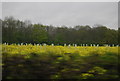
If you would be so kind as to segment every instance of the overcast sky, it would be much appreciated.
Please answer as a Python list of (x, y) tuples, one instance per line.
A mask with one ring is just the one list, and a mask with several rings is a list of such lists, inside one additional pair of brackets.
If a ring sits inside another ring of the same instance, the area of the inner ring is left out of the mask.
[(29, 20), (33, 23), (40, 23), (48, 25), (60, 26), (64, 25), (68, 26), (83, 25), (87, 25), (94, 26), (95, 24), (99, 24), (104, 25), (108, 27), (113, 29), (117, 29), (118, 27), (118, 3), (116, 2), (3, 2), (2, 5), (2, 16), (3, 18), (7, 16), (12, 16), (16, 18), (24, 21), (25, 20)]

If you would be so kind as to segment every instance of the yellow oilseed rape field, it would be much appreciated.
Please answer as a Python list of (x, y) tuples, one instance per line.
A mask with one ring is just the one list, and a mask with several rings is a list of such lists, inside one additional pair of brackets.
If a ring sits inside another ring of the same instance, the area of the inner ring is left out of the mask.
[(13, 44), (9, 45), (4, 45), (3, 43), (2, 47), (2, 51), (3, 63), (2, 62), (3, 68), (3, 78), (6, 79), (114, 79), (118, 78), (118, 49), (119, 47), (99, 46), (63, 46), (41, 45), (30, 45), (32, 44), (26, 45), (17, 45)]

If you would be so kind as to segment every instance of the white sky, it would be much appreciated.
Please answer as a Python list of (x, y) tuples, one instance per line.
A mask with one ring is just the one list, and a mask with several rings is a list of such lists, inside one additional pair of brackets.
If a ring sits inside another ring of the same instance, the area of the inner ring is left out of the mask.
[[(4, 18), (6, 16), (12, 16), (18, 19), (23, 20), (29, 20), (34, 23), (40, 23), (48, 25), (52, 25), (59, 26), (64, 25), (68, 26), (83, 25), (87, 25), (94, 26), (94, 24), (99, 24), (104, 25), (108, 27), (113, 29), (117, 29), (118, 27), (118, 4), (119, 3), (115, 2), (119, 0), (103, 0), (106, 1), (116, 1), (114, 2), (85, 2), (85, 0), (84, 1), (84, 2), (49, 2), (34, 2), (37, 1), (36, 0), (33, 2), (15, 2), (13, 1), (15, 0), (8, 0), (13, 2), (9, 2), (4, 3), (3, 1), (2, 6), (2, 17)], [(1, 0), (4, 1), (9, 1), (7, 0)], [(95, 1), (99, 1), (101, 0), (97, 0)], [(34, 0), (30, 0), (31, 1), (33, 1)], [(23, 0), (25, 1), (27, 0)], [(53, 0), (49, 0), (51, 1)], [(55, 0), (57, 1), (59, 0)], [(91, 0), (93, 1), (95, 0)], [(45, 1), (47, 0), (44, 0)]]

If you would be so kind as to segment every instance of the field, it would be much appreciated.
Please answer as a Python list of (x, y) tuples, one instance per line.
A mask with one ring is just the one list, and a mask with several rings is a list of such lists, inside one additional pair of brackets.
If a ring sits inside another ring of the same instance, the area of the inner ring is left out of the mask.
[(3, 45), (5, 44), (2, 45), (3, 65), (2, 63), (3, 69), (3, 79), (115, 79), (119, 77), (118, 74), (118, 49), (119, 47), (99, 46), (64, 46), (44, 45), (30, 45), (32, 44), (24, 45), (14, 45), (16, 44), (8, 45)]

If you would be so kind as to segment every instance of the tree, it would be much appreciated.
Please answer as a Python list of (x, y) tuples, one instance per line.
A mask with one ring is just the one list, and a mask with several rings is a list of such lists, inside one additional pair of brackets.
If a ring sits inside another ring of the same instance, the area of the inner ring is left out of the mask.
[(72, 28), (72, 27), (63, 26), (59, 27), (51, 26), (53, 25), (48, 26), (40, 24), (31, 24), (31, 22), (29, 21), (24, 21), (17, 20), (12, 17), (7, 17), (3, 20), (1, 20), (2, 24), (2, 42), (13, 43), (45, 43), (49, 44), (53, 43), (55, 44), (59, 44), (63, 45), (64, 43), (69, 44), (73, 44), (75, 43), (79, 45), (82, 44), (91, 44), (91, 43), (103, 45), (104, 44), (118, 44), (118, 36), (120, 36), (120, 32), (119, 34), (120, 29), (119, 27), (119, 30), (116, 30), (110, 29), (105, 26), (100, 25), (96, 25), (96, 26), (92, 28), (88, 25), (84, 26), (78, 25)]
[(45, 29), (45, 26), (39, 24), (35, 24), (33, 27), (32, 35), (33, 43), (43, 43), (47, 42), (48, 36), (47, 38), (47, 33)]

